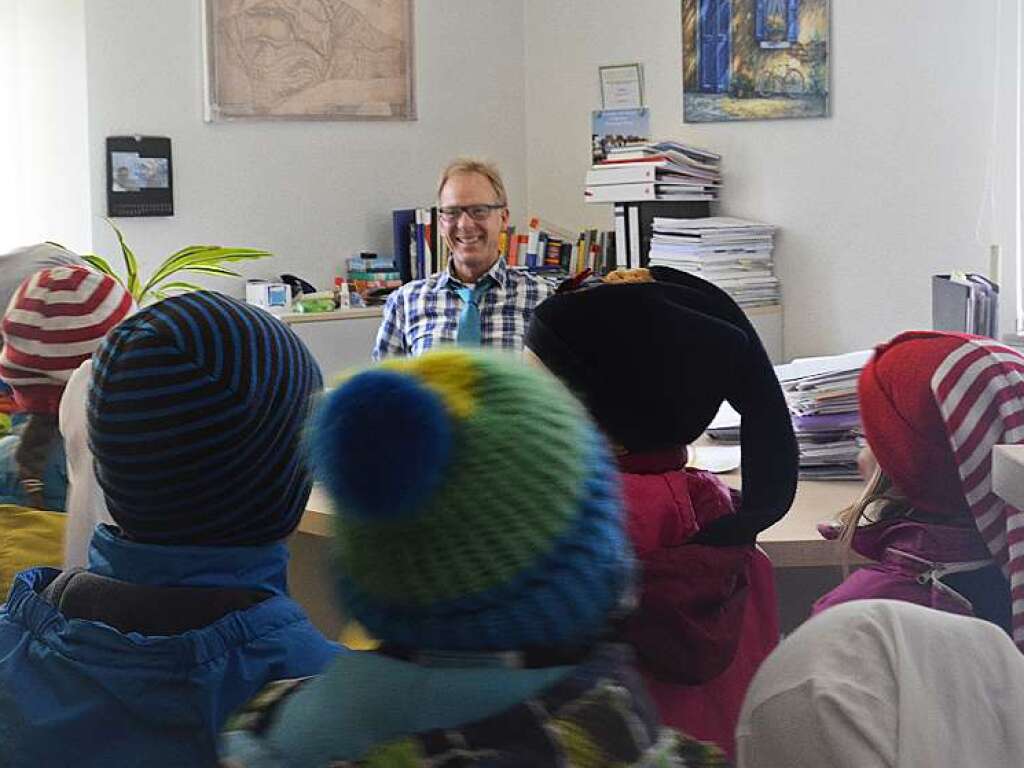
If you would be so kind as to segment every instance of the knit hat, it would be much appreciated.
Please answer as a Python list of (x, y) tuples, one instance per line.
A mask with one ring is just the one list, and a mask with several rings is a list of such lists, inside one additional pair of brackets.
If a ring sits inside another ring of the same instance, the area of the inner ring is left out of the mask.
[(6, 309), (16, 291), (24, 280), (40, 270), (51, 267), (76, 265), (85, 266), (81, 258), (76, 254), (53, 243), (41, 243), (19, 248), (4, 254), (0, 254), (0, 310)]
[(345, 613), (361, 622), (374, 636), (395, 646), (418, 650), (510, 650), (580, 645), (596, 638), (625, 590), (631, 562), (623, 526), (618, 484), (606, 445), (577, 402), (549, 375), (508, 356), (454, 349), (433, 351), (418, 358), (389, 361), (348, 378), (330, 394), (314, 418), (311, 443), (315, 469), (336, 505), (334, 559), (338, 589)]
[(961, 334), (934, 332), (907, 332), (878, 347), (859, 378), (860, 413), (866, 436), (879, 465), (915, 507), (937, 516), (971, 516), (987, 545), (1009, 580), (1014, 603), (1012, 624), (1015, 642), (1024, 650), (1024, 538), (1024, 515), (993, 493), (991, 481), (991, 451), (995, 444), (1024, 442), (1024, 356), (990, 339)]
[(788, 409), (768, 356), (746, 315), (724, 291), (698, 278), (663, 266), (647, 270), (647, 282), (601, 283), (554, 295), (534, 309), (524, 343), (543, 363), (581, 397), (600, 427), (617, 443), (633, 454), (681, 447), (696, 440), (711, 422), (725, 399), (742, 415), (743, 508), (741, 514), (718, 519), (698, 535), (703, 543), (745, 543), (781, 517), (790, 507), (796, 488), (797, 450)]
[(62, 392), (71, 374), (81, 363), (90, 358), (107, 331), (123, 320), (134, 308), (132, 297), (115, 279), (79, 266), (45, 268), (25, 279), (14, 294), (2, 321), (3, 348), (0, 352), (0, 376), (12, 389), (18, 405), (27, 412), (56, 414)]
[(130, 538), (149, 543), (191, 545), (256, 545), (283, 539), (298, 525), (311, 489), (311, 478), (301, 450), (301, 436), (311, 397), (323, 387), (319, 368), (307, 348), (285, 324), (263, 311), (217, 293), (202, 291), (173, 297), (143, 309), (111, 332), (96, 354), (88, 405), (88, 435), (98, 478), (112, 518)]

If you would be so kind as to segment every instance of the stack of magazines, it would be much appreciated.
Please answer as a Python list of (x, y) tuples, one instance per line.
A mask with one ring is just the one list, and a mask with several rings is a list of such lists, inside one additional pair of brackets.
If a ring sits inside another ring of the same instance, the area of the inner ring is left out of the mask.
[[(857, 455), (863, 443), (857, 393), (857, 380), (861, 370), (872, 355), (870, 350), (835, 356), (798, 359), (788, 364), (774, 366), (789, 407), (799, 447), (799, 475), (800, 479), (833, 480), (858, 479)], [(725, 402), (707, 430), (708, 436), (722, 443), (737, 443), (740, 438), (740, 415)]]
[(728, 293), (741, 306), (745, 308), (774, 305), (780, 303), (780, 286), (772, 268), (774, 226), (731, 217), (720, 216), (703, 218), (677, 218), (655, 217), (653, 221), (649, 265), (667, 266), (693, 274), (717, 285)]
[(857, 392), (857, 380), (861, 370), (870, 358), (871, 350), (833, 356), (798, 359), (789, 364), (776, 366), (776, 372), (790, 408), (800, 453), (800, 479), (858, 479), (857, 456), (863, 444)]

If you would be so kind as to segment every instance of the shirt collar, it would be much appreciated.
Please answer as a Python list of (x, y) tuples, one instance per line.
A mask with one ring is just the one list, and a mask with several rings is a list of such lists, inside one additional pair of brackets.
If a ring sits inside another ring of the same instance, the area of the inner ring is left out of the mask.
[(89, 570), (104, 576), (140, 584), (159, 586), (203, 586), (257, 588), (278, 595), (287, 595), (286, 569), (288, 558), (287, 548), (280, 542), (261, 545), (228, 547), (202, 546), (158, 545), (132, 541), (123, 537), (115, 526), (102, 524), (95, 529), (89, 552)]
[[(504, 258), (500, 257), (495, 263), (479, 280), (491, 279), (501, 288), (505, 288), (508, 276), (508, 268)], [(453, 261), (449, 260), (448, 266), (440, 275), (435, 284), (434, 290), (439, 291), (445, 289), (450, 283), (454, 288), (465, 287), (465, 284), (453, 273)]]

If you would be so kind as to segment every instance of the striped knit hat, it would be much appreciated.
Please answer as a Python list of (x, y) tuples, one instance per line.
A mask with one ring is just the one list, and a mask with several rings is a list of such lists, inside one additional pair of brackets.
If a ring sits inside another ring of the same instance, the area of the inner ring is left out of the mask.
[(343, 609), (379, 639), (399, 647), (426, 650), (508, 650), (573, 646), (595, 639), (624, 592), (631, 561), (623, 529), (619, 488), (606, 446), (580, 406), (554, 378), (511, 357), (463, 350), (438, 350), (415, 359), (391, 361), (350, 377), (333, 391), (315, 417), (311, 443), (315, 468), (336, 506), (335, 568)]
[(991, 479), (992, 447), (1000, 443), (1024, 443), (1024, 356), (990, 339), (958, 334), (934, 332), (907, 332), (878, 347), (859, 379), (860, 408), (865, 434), (881, 468), (915, 507), (937, 516), (972, 517), (993, 556), (1009, 580), (1013, 605), (1013, 632), (1015, 641), (1024, 651), (1024, 513), (1010, 506), (993, 493)]
[(115, 279), (79, 266), (44, 268), (23, 281), (12, 298), (2, 322), (3, 348), (0, 352), (0, 376), (12, 389), (18, 405), (27, 412), (56, 414), (62, 392), (72, 372), (93, 354), (107, 331), (123, 320), (134, 308), (132, 297)]
[(217, 293), (203, 291), (177, 296), (145, 308), (112, 331), (96, 354), (88, 405), (89, 444), (95, 456), (96, 474), (112, 517), (130, 538), (150, 543), (190, 545), (255, 545), (285, 538), (299, 523), (311, 488), (311, 478), (301, 452), (301, 436), (312, 396), (322, 388), (321, 372), (308, 350), (288, 327), (269, 314)]

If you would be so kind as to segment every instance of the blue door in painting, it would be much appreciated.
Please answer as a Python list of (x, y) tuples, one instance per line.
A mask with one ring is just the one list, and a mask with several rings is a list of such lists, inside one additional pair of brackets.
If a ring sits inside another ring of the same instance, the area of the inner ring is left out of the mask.
[(700, 0), (699, 7), (700, 13), (699, 18), (700, 52), (698, 68), (699, 86), (700, 91), (708, 93), (718, 93), (727, 92), (729, 87), (731, 0)]

